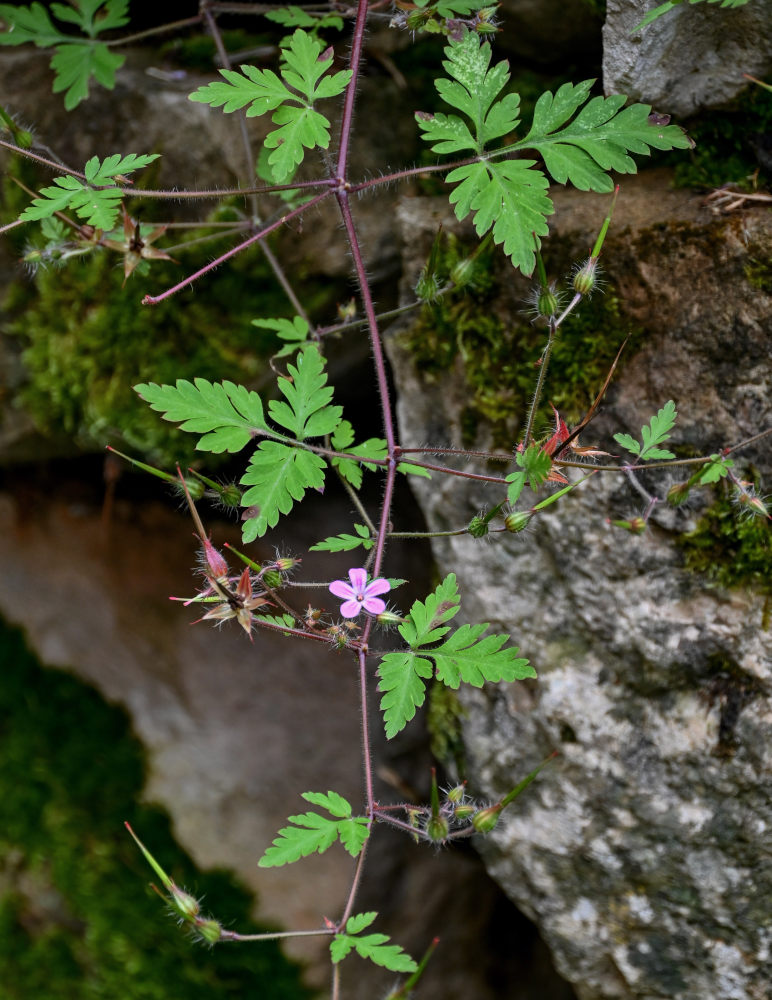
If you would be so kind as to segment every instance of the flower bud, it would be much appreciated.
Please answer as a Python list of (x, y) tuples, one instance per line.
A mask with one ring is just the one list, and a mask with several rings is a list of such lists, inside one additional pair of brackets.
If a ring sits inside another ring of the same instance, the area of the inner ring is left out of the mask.
[(467, 529), (470, 535), (475, 538), (480, 538), (486, 536), (490, 530), (487, 522), (483, 517), (475, 516), (469, 523)]
[(532, 511), (516, 511), (511, 513), (504, 519), (504, 523), (506, 530), (512, 533), (517, 533), (523, 531), (533, 517)]
[[(195, 502), (203, 498), (206, 489), (204, 483), (193, 477), (185, 478), (185, 485), (190, 496), (191, 500)], [(181, 498), (185, 497), (183, 487), (177, 478), (174, 488)]]
[(642, 517), (637, 516), (627, 520), (612, 520), (611, 523), (615, 526), (634, 534), (640, 535), (646, 531), (646, 523)]
[(552, 285), (540, 292), (537, 299), (537, 312), (540, 317), (549, 318), (553, 316), (558, 312), (559, 306), (559, 300)]
[(379, 624), (386, 626), (394, 626), (404, 623), (406, 619), (392, 611), (386, 609), (385, 611), (375, 616), (375, 621)]
[(460, 804), (455, 807), (454, 814), (455, 819), (459, 821), (464, 822), (472, 817), (477, 811), (477, 807), (472, 804)]
[(197, 899), (174, 884), (169, 889), (171, 899), (171, 903), (173, 907), (180, 915), (184, 920), (192, 920), (197, 917), (200, 911), (200, 905)]
[(465, 784), (460, 784), (448, 790), (447, 795), (448, 802), (457, 803), (462, 802), (465, 794)]
[(764, 502), (756, 493), (752, 485), (743, 484), (735, 489), (732, 498), (732, 502), (742, 509), (742, 512), (750, 516), (763, 516), (770, 517), (767, 506)]
[(227, 563), (220, 553), (207, 538), (203, 538), (204, 550), (204, 558), (208, 574), (216, 579), (222, 579), (228, 577), (229, 569)]
[(290, 557), (278, 557), (273, 565), (278, 572), (283, 573), (289, 572), (300, 564), (301, 560)]
[(440, 284), (435, 273), (428, 272), (426, 267), (421, 273), (415, 287), (415, 294), (420, 301), (430, 303), (437, 300), (440, 289)]
[(430, 817), (426, 825), (425, 831), (429, 839), (435, 843), (441, 843), (445, 841), (449, 832), (449, 824), (447, 819), (443, 815), (439, 814)]
[(676, 507), (680, 506), (688, 500), (690, 492), (690, 487), (688, 482), (684, 482), (675, 484), (669, 488), (666, 499), (669, 504)]
[(222, 488), (220, 492), (220, 500), (223, 505), (228, 508), (237, 508), (241, 506), (242, 492), (235, 483), (227, 483)]
[(479, 833), (487, 834), (491, 832), (497, 825), (502, 807), (500, 803), (477, 812), (472, 819), (472, 827)]
[(473, 281), (476, 275), (477, 267), (477, 262), (474, 257), (467, 257), (457, 262), (454, 266), (451, 271), (450, 277), (455, 287), (459, 288), (463, 287)]
[(222, 927), (218, 921), (212, 918), (207, 919), (196, 919), (195, 924), (196, 930), (198, 934), (206, 943), (213, 944), (218, 942), (222, 936)]
[(274, 589), (280, 587), (283, 581), (281, 573), (274, 570), (267, 570), (262, 577), (263, 581), (268, 588)]
[(579, 294), (585, 296), (590, 296), (597, 283), (597, 278), (598, 262), (597, 258), (589, 257), (575, 272), (573, 278), (573, 288)]

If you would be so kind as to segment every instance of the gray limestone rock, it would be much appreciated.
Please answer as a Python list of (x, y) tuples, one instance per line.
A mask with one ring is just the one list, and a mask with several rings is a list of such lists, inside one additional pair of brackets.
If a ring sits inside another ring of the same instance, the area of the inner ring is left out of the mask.
[(659, 0), (608, 0), (606, 21), (603, 30), (603, 80), (606, 93), (622, 93), (633, 99), (652, 104), (658, 111), (685, 117), (704, 109), (723, 105), (748, 85), (742, 73), (764, 78), (772, 69), (772, 0), (752, 0), (744, 7), (723, 10), (718, 4), (681, 4), (640, 31), (632, 31), (647, 12), (659, 4)]
[[(467, 772), (477, 791), (496, 801), (556, 747), (561, 756), (503, 817), (494, 834), (479, 845), (490, 872), (539, 927), (581, 1000), (760, 1000), (768, 996), (772, 969), (772, 860), (767, 846), (772, 820), (772, 661), (768, 596), (743, 590), (724, 590), (685, 570), (675, 536), (694, 523), (697, 510), (665, 511), (642, 537), (615, 530), (606, 519), (640, 513), (644, 504), (623, 478), (595, 478), (535, 519), (525, 533), (474, 540), (469, 535), (433, 539), (440, 571), (457, 573), (465, 620), (491, 622), (495, 630), (509, 632), (537, 669), (539, 680), (467, 691), (462, 695)], [(674, 442), (697, 449), (733, 444), (772, 425), (772, 301), (747, 279), (753, 259), (768, 260), (772, 249), (772, 215), (755, 211), (734, 219), (713, 218), (691, 197), (665, 190), (645, 177), (626, 183), (603, 259), (628, 320), (646, 325), (645, 345), (623, 365), (600, 416), (581, 437), (617, 453), (611, 433), (636, 428), (670, 397), (676, 401), (680, 417)], [(468, 398), (463, 360), (432, 381), (418, 374), (398, 330), (389, 342), (398, 391), (401, 440), (407, 445), (460, 444), (461, 412)], [(437, 477), (412, 484), (431, 530), (455, 529), (501, 496), (491, 485)], [(602, 201), (559, 191), (555, 242), (572, 250), (586, 247), (604, 212)], [(403, 202), (400, 211), (405, 234), (408, 275), (415, 275), (440, 218), (452, 229), (445, 204), (427, 199)], [(753, 463), (771, 482), (772, 446), (768, 437), (736, 458)], [(662, 496), (662, 483), (652, 474), (641, 478), (647, 489)], [(490, 308), (516, 309), (508, 293)], [(488, 444), (483, 428), (476, 445)]]

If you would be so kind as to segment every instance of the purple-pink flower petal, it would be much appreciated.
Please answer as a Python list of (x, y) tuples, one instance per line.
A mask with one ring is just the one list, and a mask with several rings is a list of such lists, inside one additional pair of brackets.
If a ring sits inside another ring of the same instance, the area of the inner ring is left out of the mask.
[(342, 599), (350, 599), (355, 596), (355, 592), (348, 582), (341, 580), (335, 580), (329, 586), (329, 591), (334, 595)]
[(367, 584), (367, 571), (363, 568), (352, 568), (348, 573), (354, 593), (359, 594), (363, 593)]
[(375, 595), (385, 593), (391, 589), (389, 582), (385, 578), (380, 578), (367, 582), (367, 571), (363, 568), (351, 568), (349, 572), (350, 584), (342, 580), (333, 581), (329, 586), (329, 591), (335, 596), (344, 600), (340, 610), (342, 616), (349, 619), (357, 616), (362, 610), (374, 615), (382, 613), (386, 607), (385, 603)]
[(343, 603), (340, 608), (340, 612), (343, 618), (350, 619), (357, 617), (362, 609), (362, 604), (357, 600), (353, 599)]
[(365, 594), (367, 597), (371, 597), (388, 592), (391, 588), (389, 581), (384, 578), (378, 578), (371, 581), (365, 588)]

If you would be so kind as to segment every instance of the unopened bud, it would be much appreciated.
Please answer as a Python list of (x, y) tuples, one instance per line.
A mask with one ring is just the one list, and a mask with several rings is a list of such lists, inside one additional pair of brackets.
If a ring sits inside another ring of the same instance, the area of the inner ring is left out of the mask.
[(459, 803), (463, 800), (465, 793), (465, 786), (463, 783), (452, 788), (446, 793), (448, 801), (455, 803)]
[(533, 517), (532, 511), (516, 511), (511, 513), (504, 519), (504, 523), (506, 530), (512, 533), (517, 533), (523, 531)]
[(477, 807), (471, 804), (464, 804), (460, 805), (457, 805), (454, 810), (454, 817), (458, 820), (463, 822), (471, 818), (477, 812)]
[(611, 523), (615, 526), (634, 534), (643, 534), (646, 530), (646, 522), (642, 517), (637, 516), (627, 520), (612, 520)]
[(429, 273), (425, 268), (421, 273), (415, 287), (415, 294), (420, 301), (430, 303), (436, 301), (440, 288), (440, 284), (435, 273)]
[(240, 508), (243, 494), (239, 487), (234, 483), (228, 483), (221, 488), (220, 495), (220, 500), (223, 505), (228, 508)]
[(217, 579), (221, 579), (228, 576), (229, 570), (227, 563), (220, 553), (207, 538), (203, 538), (204, 550), (204, 558), (209, 575)]
[(690, 493), (690, 487), (688, 482), (684, 482), (675, 484), (669, 488), (666, 499), (669, 504), (676, 507), (681, 505), (687, 501)]
[[(189, 477), (184, 480), (189, 495), (192, 501), (195, 502), (203, 498), (206, 489), (204, 483), (193, 477)], [(184, 490), (179, 480), (176, 480), (175, 489), (181, 497), (185, 496)]]
[(537, 312), (540, 317), (549, 318), (555, 315), (559, 309), (559, 299), (552, 285), (547, 288), (542, 290), (539, 294), (537, 300)]
[(280, 587), (283, 581), (281, 573), (274, 570), (267, 570), (263, 575), (262, 579), (266, 586), (272, 589)]
[(477, 263), (475, 259), (471, 257), (467, 257), (457, 262), (453, 268), (450, 275), (452, 281), (455, 286), (459, 288), (463, 287), (468, 284), (474, 279), (477, 268)]
[(475, 516), (469, 523), (467, 529), (470, 535), (475, 538), (480, 538), (486, 536), (490, 530), (487, 522), (483, 517)]
[(170, 890), (171, 902), (173, 906), (185, 920), (192, 920), (200, 913), (200, 905), (197, 899), (187, 892), (172, 884)]
[(485, 834), (491, 832), (497, 825), (502, 807), (500, 803), (477, 812), (472, 819), (472, 827), (479, 833)]
[(747, 489), (742, 487), (736, 489), (732, 498), (734, 503), (743, 509), (744, 512), (753, 516), (764, 516), (769, 517), (768, 507), (764, 502), (755, 492), (751, 485)]
[(200, 919), (195, 922), (196, 931), (204, 941), (210, 944), (215, 944), (222, 938), (222, 927), (217, 920), (211, 918), (209, 919)]
[(277, 571), (281, 573), (286, 573), (290, 571), (300, 564), (301, 560), (290, 557), (280, 557), (275, 560), (274, 566)]
[(585, 296), (590, 296), (597, 283), (597, 275), (598, 263), (597, 258), (589, 257), (576, 271), (573, 277), (573, 286), (575, 291), (579, 294)]
[(394, 626), (404, 623), (406, 619), (392, 611), (388, 610), (388, 609), (374, 617), (376, 622), (385, 626)]
[(435, 843), (440, 843), (445, 841), (449, 832), (449, 824), (447, 819), (443, 815), (437, 815), (430, 817), (426, 825), (425, 831), (429, 839)]

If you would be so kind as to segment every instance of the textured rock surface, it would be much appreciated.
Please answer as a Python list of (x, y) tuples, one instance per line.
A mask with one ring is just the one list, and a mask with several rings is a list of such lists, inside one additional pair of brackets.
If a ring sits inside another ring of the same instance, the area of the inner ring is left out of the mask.
[(696, 7), (683, 3), (638, 32), (632, 32), (646, 12), (659, 4), (659, 0), (608, 0), (606, 21), (603, 30), (603, 82), (606, 93), (623, 93), (636, 100), (651, 103), (658, 111), (684, 116), (724, 104), (748, 85), (742, 73), (765, 77), (772, 68), (772, 0), (754, 0), (741, 8), (723, 9), (717, 4), (702, 3)]
[[(762, 596), (717, 590), (684, 570), (673, 536), (693, 524), (694, 511), (664, 511), (640, 538), (610, 528), (604, 519), (638, 513), (644, 505), (623, 479), (597, 477), (538, 519), (524, 536), (497, 535), (491, 542), (462, 537), (435, 539), (434, 550), (441, 569), (458, 573), (464, 616), (509, 631), (537, 668), (538, 681), (465, 693), (463, 730), (468, 769), (479, 791), (497, 799), (556, 746), (562, 755), (482, 846), (489, 871), (538, 925), (581, 1000), (760, 1000), (768, 996), (772, 964), (772, 863), (766, 846), (772, 821), (772, 658)], [(732, 220), (710, 218), (691, 198), (659, 188), (646, 178), (624, 185), (611, 237), (604, 250), (607, 272), (634, 320), (650, 331), (644, 347), (624, 364), (604, 410), (582, 439), (615, 450), (610, 433), (637, 426), (670, 397), (681, 412), (675, 441), (709, 449), (737, 442), (772, 423), (772, 328), (769, 297), (747, 282), (744, 272), (753, 256), (768, 261), (772, 246), (772, 215), (756, 212)], [(419, 378), (396, 332), (391, 342), (404, 444), (459, 443), (459, 416), (467, 396), (462, 363), (432, 383)], [(491, 486), (436, 479), (413, 484), (431, 529), (455, 528), (500, 498)], [(557, 241), (575, 248), (587, 247), (605, 209), (602, 201), (567, 194), (558, 196)], [(444, 205), (427, 200), (402, 203), (409, 273), (415, 273), (441, 216), (452, 227)], [(770, 477), (772, 471), (770, 439), (743, 455)], [(643, 481), (657, 491), (653, 474)]]
[[(260, 870), (256, 862), (289, 815), (299, 811), (301, 791), (335, 789), (356, 805), (362, 798), (357, 684), (349, 661), (325, 650), (259, 635), (252, 646), (238, 627), (215, 630), (202, 623), (192, 628), (193, 610), (169, 604), (168, 593), (188, 593), (194, 549), (188, 520), (158, 504), (132, 505), (118, 500), (107, 525), (89, 493), (59, 488), (56, 501), (38, 489), (20, 487), (0, 493), (0, 615), (26, 629), (30, 644), (48, 664), (69, 669), (126, 708), (149, 756), (147, 799), (162, 803), (171, 815), (176, 836), (202, 868), (232, 868), (257, 894), (256, 918), (273, 925), (300, 929), (318, 926), (321, 914), (333, 915), (343, 907), (352, 872), (351, 859), (338, 848), (284, 868)], [(553, 1000), (572, 1000), (573, 992), (555, 973), (548, 952), (531, 925), (506, 899), (471, 852), (448, 851), (440, 855), (379, 829), (371, 850), (360, 906), (380, 912), (379, 927), (418, 956), (437, 932), (443, 945), (422, 986), (422, 997), (435, 1000), (451, 995), (487, 1000), (529, 1000), (533, 988)], [(384, 800), (395, 797), (394, 781), (423, 786), (430, 770), (425, 735), (418, 724), (397, 743), (384, 745), (379, 726), (373, 725), (378, 767), (387, 766), (390, 785), (378, 780), (378, 795)], [(321, 516), (331, 534), (350, 526), (347, 508), (328, 496), (315, 511), (306, 505), (306, 536), (300, 527), (293, 536), (297, 552), (319, 538)], [(343, 980), (342, 1000), (381, 995), (394, 978), (370, 963), (353, 960)], [(287, 950), (309, 963), (308, 980), (321, 988), (328, 981), (327, 941), (308, 938)], [(413, 545), (398, 572), (417, 581), (426, 573), (425, 553)], [(214, 540), (239, 542), (236, 529), (216, 524)], [(305, 566), (313, 577), (315, 555), (309, 554)], [(343, 576), (348, 563), (343, 556), (336, 573)], [(159, 905), (159, 933), (165, 930)]]

